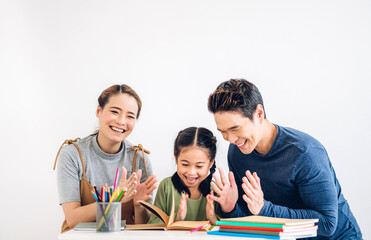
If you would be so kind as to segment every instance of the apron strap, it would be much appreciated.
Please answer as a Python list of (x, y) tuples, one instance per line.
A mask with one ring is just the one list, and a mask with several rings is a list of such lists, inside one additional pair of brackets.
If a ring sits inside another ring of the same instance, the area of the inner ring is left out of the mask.
[(148, 174), (147, 170), (145, 157), (145, 153), (150, 154), (150, 151), (147, 150), (143, 148), (144, 147), (140, 144), (136, 145), (138, 146), (132, 146), (131, 149), (135, 152), (133, 160), (133, 167), (132, 172), (135, 172), (136, 168), (135, 170), (136, 163), (136, 159), (139, 151), (142, 151), (143, 156), (144, 166), (147, 178), (149, 177)]
[(72, 139), (68, 139), (64, 141), (58, 151), (57, 155), (55, 159), (53, 170), (55, 170), (58, 157), (60, 152), (62, 148), (65, 144), (73, 144), (76, 148), (77, 149), (81, 160), (83, 171), (83, 178), (85, 178), (85, 168), (84, 163), (81, 152), (79, 148), (75, 142), (81, 139), (79, 138), (77, 138), (73, 140)]

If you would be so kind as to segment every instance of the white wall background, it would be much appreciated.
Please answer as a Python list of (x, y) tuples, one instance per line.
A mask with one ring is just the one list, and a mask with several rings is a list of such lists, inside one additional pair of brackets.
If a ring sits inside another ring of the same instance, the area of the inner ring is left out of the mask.
[(99, 94), (105, 88), (116, 83), (125, 83), (133, 87), (143, 99), (143, 112), (129, 140), (135, 143), (141, 143), (151, 151), (151, 161), (160, 180), (173, 173), (172, 143), (178, 131), (189, 126), (204, 126), (213, 130), (219, 141), (218, 165), (226, 169), (227, 145), (216, 130), (213, 116), (207, 112), (207, 98), (220, 82), (237, 77), (245, 78), (257, 84), (264, 97), (267, 115), (272, 122), (304, 130), (326, 145), (346, 197), (360, 225), (366, 240), (371, 238), (369, 219), (371, 212), (370, 164), (371, 108), (371, 2), (366, 0), (333, 0), (309, 1), (287, 0), (234, 1), (204, 0), (111, 1), (0, 0), (0, 135), (1, 160), (0, 177), (1, 190), (0, 197), (0, 239), (56, 239), (63, 219), (62, 209), (58, 204), (56, 185), (56, 172), (51, 171), (59, 145), (67, 138), (83, 137), (91, 133), (98, 126), (95, 111)]

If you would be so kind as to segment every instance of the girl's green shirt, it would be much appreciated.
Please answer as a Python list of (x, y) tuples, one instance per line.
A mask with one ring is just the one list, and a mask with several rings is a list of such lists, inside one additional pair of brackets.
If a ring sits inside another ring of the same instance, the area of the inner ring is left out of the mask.
[[(154, 204), (156, 206), (165, 212), (169, 217), (171, 213), (172, 201), (172, 189), (174, 189), (175, 210), (174, 212), (175, 216), (178, 211), (181, 195), (175, 188), (171, 180), (171, 177), (167, 177), (161, 181), (160, 185), (159, 185), (155, 199)], [(187, 221), (207, 221), (206, 214), (206, 209), (207, 199), (202, 194), (199, 198), (194, 200), (189, 198), (187, 200), (187, 214), (184, 220)], [(149, 224), (157, 224), (164, 223), (158, 218), (152, 214), (148, 223)], [(215, 209), (217, 209), (215, 202)]]

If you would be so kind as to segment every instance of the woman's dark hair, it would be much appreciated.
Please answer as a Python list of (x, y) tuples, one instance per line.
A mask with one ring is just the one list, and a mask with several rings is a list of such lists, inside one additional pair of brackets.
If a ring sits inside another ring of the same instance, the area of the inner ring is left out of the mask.
[(138, 108), (138, 110), (136, 118), (138, 119), (139, 117), (142, 106), (142, 103), (140, 98), (136, 92), (129, 86), (125, 84), (120, 85), (116, 84), (104, 90), (101, 94), (98, 99), (99, 106), (103, 109), (104, 107), (108, 102), (111, 96), (113, 96), (121, 93), (122, 94), (127, 94), (133, 97), (134, 97), (137, 102)]
[[(215, 159), (216, 153), (216, 138), (211, 131), (205, 128), (201, 127), (200, 128), (194, 127), (189, 127), (179, 132), (175, 140), (174, 147), (174, 155), (177, 159), (183, 148), (188, 147), (195, 146), (203, 148), (208, 150), (209, 156), (210, 161), (215, 160), (210, 170), (210, 174), (200, 183), (199, 188), (200, 192), (206, 197), (210, 192), (210, 184), (212, 176), (216, 169)], [(179, 193), (186, 192), (190, 197), (191, 195), (189, 190), (180, 179), (179, 175), (175, 172), (171, 179), (175, 187)]]
[[(142, 106), (142, 102), (138, 94), (129, 86), (125, 84), (120, 85), (116, 84), (104, 90), (101, 94), (98, 99), (98, 103), (101, 108), (103, 109), (108, 102), (110, 98), (110, 97), (114, 96), (118, 94), (127, 94), (131, 96), (136, 100), (138, 107), (138, 109), (136, 117), (138, 120), (141, 110)], [(95, 132), (90, 135), (92, 136), (97, 135), (99, 131), (100, 130), (96, 130)]]
[(252, 83), (244, 79), (231, 79), (220, 84), (214, 92), (209, 96), (208, 101), (208, 110), (214, 114), (220, 111), (238, 111), (251, 120), (253, 120), (253, 114), (255, 111), (258, 104), (262, 105), (264, 110), (264, 118), (266, 118), (266, 115), (262, 97), (257, 87)]

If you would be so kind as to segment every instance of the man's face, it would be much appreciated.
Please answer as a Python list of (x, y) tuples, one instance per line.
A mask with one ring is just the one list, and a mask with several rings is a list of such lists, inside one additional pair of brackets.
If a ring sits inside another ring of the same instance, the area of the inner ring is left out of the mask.
[(224, 139), (232, 144), (234, 144), (245, 154), (250, 154), (257, 146), (259, 144), (262, 133), (262, 118), (263, 116), (259, 115), (258, 111), (255, 111), (253, 120), (251, 120), (238, 111), (224, 111), (220, 112), (217, 112), (213, 115), (218, 129), (221, 133)]

